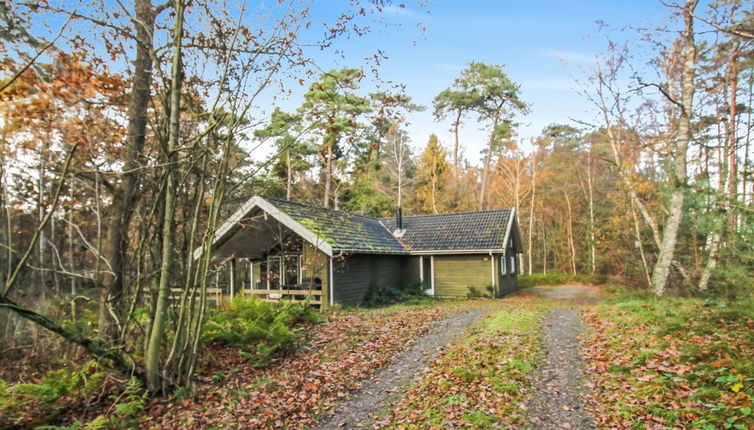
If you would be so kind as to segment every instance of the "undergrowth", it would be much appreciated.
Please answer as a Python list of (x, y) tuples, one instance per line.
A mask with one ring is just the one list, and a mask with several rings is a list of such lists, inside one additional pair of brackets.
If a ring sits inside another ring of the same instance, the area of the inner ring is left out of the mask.
[[(113, 385), (113, 381), (107, 381), (108, 373), (100, 368), (94, 361), (90, 361), (81, 368), (73, 370), (67, 368), (51, 371), (37, 383), (19, 383), (11, 385), (0, 379), (0, 428), (71, 429), (85, 429), (92, 430), (110, 428), (133, 428), (146, 403), (146, 392), (136, 378), (126, 379), (125, 388), (116, 389)], [(51, 424), (67, 421), (74, 423), (64, 426)], [(111, 405), (101, 414), (96, 414), (107, 404)], [(73, 420), (74, 416), (86, 416), (86, 419)]]
[(204, 343), (209, 344), (216, 342), (239, 349), (242, 355), (247, 358), (252, 365), (259, 367), (265, 366), (276, 360), (287, 352), (297, 348), (302, 336), (301, 325), (305, 323), (318, 322), (321, 318), (318, 312), (304, 303), (285, 302), (281, 304), (267, 302), (255, 297), (237, 297), (225, 309), (209, 309), (202, 334)]
[(518, 288), (527, 288), (537, 286), (552, 286), (575, 282), (589, 284), (603, 284), (608, 281), (608, 276), (597, 274), (584, 274), (554, 273), (535, 273), (528, 275), (522, 274), (518, 275)]
[(751, 301), (731, 303), (723, 301), (688, 298), (662, 298), (635, 295), (604, 304), (585, 316), (594, 333), (587, 350), (591, 374), (597, 386), (593, 400), (596, 410), (595, 416), (604, 426), (614, 428), (645, 428), (661, 426), (669, 428), (730, 429), (744, 430), (754, 428), (752, 401), (754, 394), (754, 306)]
[(421, 282), (411, 282), (413, 283), (401, 284), (396, 286), (392, 285), (371, 285), (367, 291), (362, 305), (366, 307), (379, 307), (391, 305), (396, 303), (410, 301), (417, 302), (421, 302), (427, 297), (424, 293), (426, 286)]

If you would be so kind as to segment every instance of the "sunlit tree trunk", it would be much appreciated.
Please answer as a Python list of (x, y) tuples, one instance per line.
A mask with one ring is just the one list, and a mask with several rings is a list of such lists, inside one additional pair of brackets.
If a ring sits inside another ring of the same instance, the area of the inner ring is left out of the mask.
[[(721, 173), (727, 171), (725, 182), (721, 184), (721, 190), (719, 194), (722, 198), (717, 203), (722, 205), (722, 210), (715, 208), (711, 209), (718, 215), (714, 221), (709, 244), (709, 251), (706, 263), (699, 280), (699, 289), (704, 292), (708, 289), (711, 276), (718, 263), (720, 249), (726, 227), (726, 221), (722, 217), (727, 213), (727, 230), (732, 238), (736, 230), (736, 218), (734, 206), (737, 199), (737, 135), (736, 119), (737, 111), (737, 87), (738, 73), (737, 58), (738, 52), (734, 51), (731, 56), (728, 75), (730, 92), (729, 97), (729, 115), (726, 130), (726, 140), (725, 144), (727, 159), (720, 159)], [(727, 192), (727, 199), (723, 197)]]
[(531, 184), (532, 189), (530, 198), (529, 217), (528, 242), (528, 247), (527, 251), (528, 257), (528, 273), (530, 276), (533, 272), (533, 263), (532, 252), (533, 244), (532, 239), (534, 227), (535, 226), (534, 219), (535, 215), (534, 210), (535, 203), (536, 181), (536, 152), (532, 154), (531, 166), (532, 164), (531, 177)]
[(573, 223), (572, 208), (569, 195), (567, 191), (563, 189), (563, 191), (567, 205), (567, 224), (566, 222), (567, 236), (568, 243), (570, 250), (571, 256), (570, 260), (572, 273), (576, 275), (576, 253), (573, 235)]
[(291, 200), (292, 178), (291, 159), (290, 148), (286, 152), (286, 165), (287, 175), (286, 192), (286, 196), (287, 200)]
[[(329, 142), (327, 145), (327, 154), (325, 162), (325, 187), (323, 199), (323, 207), (330, 208), (331, 190), (333, 178), (333, 142)], [(329, 136), (325, 139), (332, 139)]]
[(177, 149), (179, 145), (182, 74), (182, 50), (184, 7), (183, 0), (175, 0), (174, 5), (175, 21), (173, 26), (171, 79), (170, 90), (170, 106), (168, 139), (166, 147), (166, 158), (167, 180), (164, 202), (165, 211), (162, 236), (161, 257), (158, 292), (152, 326), (145, 356), (145, 360), (147, 387), (151, 392), (157, 392), (161, 390), (160, 356), (167, 316), (168, 301), (170, 292), (171, 271), (174, 260), (173, 244), (175, 220), (174, 220), (177, 178)]
[(498, 123), (499, 123), (500, 113), (495, 113), (493, 120), (492, 129), (488, 143), (487, 152), (486, 150), (482, 175), (480, 195), (478, 209), (482, 210), (486, 209), (486, 198), (489, 179), (489, 175), (494, 146)]
[(684, 192), (687, 180), (686, 159), (689, 144), (692, 135), (691, 122), (693, 114), (694, 81), (696, 62), (696, 51), (694, 31), (694, 12), (699, 0), (687, 0), (683, 9), (684, 27), (682, 41), (683, 68), (681, 86), (681, 109), (677, 133), (674, 146), (674, 152), (670, 161), (671, 171), (671, 192), (669, 201), (668, 210), (657, 261), (654, 267), (652, 277), (652, 283), (655, 294), (661, 297), (665, 293), (671, 265), (674, 257), (680, 224), (683, 217)]

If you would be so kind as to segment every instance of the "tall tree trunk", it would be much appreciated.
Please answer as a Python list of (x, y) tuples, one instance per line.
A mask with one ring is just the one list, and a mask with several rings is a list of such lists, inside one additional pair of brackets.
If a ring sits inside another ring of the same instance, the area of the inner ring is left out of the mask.
[(330, 207), (330, 199), (332, 183), (333, 175), (333, 144), (331, 141), (327, 146), (327, 157), (325, 161), (326, 167), (325, 165), (326, 171), (325, 186), (323, 202), (323, 207), (328, 208)]
[(651, 276), (648, 265), (644, 249), (644, 245), (642, 240), (640, 227), (639, 223), (639, 219), (637, 214), (635, 204), (633, 200), (630, 200), (631, 214), (632, 215), (635, 238), (637, 247), (638, 247), (641, 259), (643, 272), (647, 283), (647, 287), (651, 285)]
[(487, 151), (485, 155), (481, 186), (479, 202), (479, 210), (484, 210), (486, 207), (486, 197), (489, 179), (489, 174), (491, 162), (495, 139), (497, 127), (499, 120), (499, 114), (496, 114), (493, 120), (492, 130), (489, 139)]
[(672, 166), (671, 191), (667, 215), (657, 260), (654, 266), (652, 277), (652, 283), (655, 294), (661, 297), (665, 292), (670, 270), (670, 266), (673, 261), (677, 240), (679, 227), (683, 216), (684, 193), (687, 180), (686, 160), (688, 147), (692, 135), (691, 124), (693, 113), (694, 82), (696, 61), (696, 51), (694, 29), (694, 12), (699, 0), (687, 0), (683, 10), (684, 26), (683, 37), (683, 71), (681, 87), (681, 113), (678, 123), (678, 133), (675, 145), (675, 153), (670, 164)]
[(748, 106), (750, 107), (747, 111), (747, 123), (745, 144), (744, 153), (744, 159), (742, 164), (743, 168), (742, 177), (742, 198), (741, 200), (744, 207), (747, 207), (748, 203), (748, 178), (751, 173), (748, 169), (750, 156), (750, 152), (752, 121), (752, 111), (751, 107), (753, 106), (754, 98), (754, 69), (749, 74), (749, 81), (748, 92), (749, 96), (748, 101)]
[(533, 246), (532, 241), (532, 237), (534, 226), (534, 208), (535, 202), (536, 180), (536, 151), (532, 156), (532, 175), (531, 173), (532, 189), (530, 199), (529, 223), (528, 236), (528, 273), (530, 276), (533, 272), (533, 267), (532, 250)]
[(287, 200), (291, 200), (292, 177), (291, 163), (290, 148), (286, 152), (286, 163), (287, 177), (286, 192), (286, 196)]
[(595, 222), (594, 207), (593, 188), (591, 168), (592, 160), (591, 147), (587, 157), (587, 196), (589, 215), (589, 237), (590, 259), (590, 268), (592, 276), (596, 271), (596, 257)]
[(728, 192), (728, 231), (734, 234), (737, 229), (737, 221), (736, 212), (734, 208), (738, 197), (737, 156), (737, 95), (738, 87), (737, 83), (739, 74), (737, 61), (738, 57), (738, 50), (737, 47), (731, 57), (730, 64), (730, 100), (728, 140), (728, 176), (727, 180)]
[[(717, 267), (720, 249), (726, 227), (726, 222), (722, 219), (727, 214), (727, 231), (732, 235), (736, 229), (736, 219), (734, 205), (737, 198), (737, 144), (736, 140), (737, 132), (736, 122), (737, 108), (737, 86), (738, 74), (737, 59), (738, 51), (736, 50), (731, 56), (729, 67), (730, 93), (729, 110), (729, 117), (726, 132), (727, 160), (720, 160), (721, 167), (727, 165), (727, 169), (724, 168), (720, 170), (727, 170), (725, 189), (720, 192), (721, 199), (716, 204), (722, 204), (723, 210), (713, 209), (717, 214), (716, 219), (713, 225), (711, 238), (709, 242), (709, 252), (706, 263), (699, 280), (699, 290), (704, 291), (708, 290), (710, 279), (713, 271)], [(723, 197), (727, 192), (727, 198)]]
[[(68, 223), (67, 227), (68, 243), (68, 261), (69, 265), (68, 269), (72, 275), (75, 271), (74, 256), (73, 213), (73, 208), (68, 208)], [(76, 282), (76, 277), (70, 276), (70, 292), (72, 299), (70, 300), (71, 312), (71, 319), (74, 323), (77, 321), (76, 302), (75, 298), (77, 293)]]
[(544, 223), (541, 223), (542, 227), (542, 238), (543, 248), (542, 252), (543, 260), (543, 274), (547, 274), (547, 240), (546, 231), (544, 227)]
[[(145, 141), (147, 121), (147, 112), (151, 86), (153, 65), (152, 58), (154, 21), (156, 14), (152, 7), (151, 0), (134, 0), (135, 17), (133, 24), (135, 33), (136, 57), (133, 63), (132, 84), (127, 113), (128, 122), (127, 129), (125, 158), (120, 176), (121, 182), (114, 191), (108, 215), (106, 235), (102, 254), (110, 266), (103, 278), (103, 290), (100, 297), (100, 306), (105, 307), (111, 306), (116, 315), (120, 316), (123, 310), (124, 298), (124, 286), (126, 270), (124, 263), (129, 241), (129, 226), (137, 200)], [(112, 338), (116, 321), (108, 320), (110, 312), (103, 312), (105, 319), (101, 321), (101, 332)]]
[(572, 209), (569, 196), (567, 191), (563, 189), (563, 191), (567, 205), (567, 217), (568, 217), (566, 226), (567, 230), (568, 242), (571, 254), (571, 269), (573, 274), (576, 274), (576, 253), (573, 235), (573, 224)]
[(159, 284), (155, 310), (149, 340), (145, 354), (145, 361), (147, 388), (154, 393), (160, 391), (162, 380), (160, 370), (160, 355), (164, 334), (170, 290), (171, 270), (174, 259), (173, 247), (174, 229), (174, 206), (176, 195), (176, 183), (178, 178), (177, 155), (177, 149), (179, 145), (182, 74), (182, 50), (184, 7), (183, 0), (175, 0), (175, 18), (172, 44), (173, 52), (171, 72), (170, 105), (168, 140), (166, 150), (166, 156), (167, 180), (164, 205), (165, 209), (164, 217)]
[(453, 162), (455, 173), (455, 177), (458, 178), (459, 174), (459, 162), (458, 158), (459, 150), (459, 131), (461, 120), (462, 113), (459, 109), (456, 119), (454, 123), (454, 136), (455, 140), (454, 143)]
[(436, 164), (432, 166), (433, 169), (431, 175), (431, 191), (432, 209), (434, 214), (438, 214), (436, 203), (437, 184), (438, 180), (437, 168)]

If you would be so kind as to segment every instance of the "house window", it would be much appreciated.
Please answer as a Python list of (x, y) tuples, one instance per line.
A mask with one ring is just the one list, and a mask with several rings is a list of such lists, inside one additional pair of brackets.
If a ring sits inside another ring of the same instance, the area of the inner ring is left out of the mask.
[(515, 255), (511, 256), (510, 257), (510, 272), (511, 274), (515, 274), (516, 272), (516, 260)]
[(500, 271), (501, 275), (506, 275), (507, 273), (506, 260), (505, 256), (501, 256), (500, 259)]

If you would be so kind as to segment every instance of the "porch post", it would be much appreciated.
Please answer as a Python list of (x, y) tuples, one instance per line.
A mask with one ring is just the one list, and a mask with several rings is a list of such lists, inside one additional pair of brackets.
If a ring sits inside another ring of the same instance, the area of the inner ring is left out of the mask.
[(333, 257), (329, 257), (329, 269), (328, 282), (327, 301), (328, 307), (332, 305), (334, 300), (334, 294), (333, 261)]
[(435, 283), (435, 275), (434, 260), (434, 256), (430, 256), (430, 277), (432, 296), (436, 296)]
[(496, 280), (495, 261), (495, 257), (492, 252), (490, 250), (489, 254), (491, 262), (491, 281), (492, 289), (491, 294), (493, 298), (497, 297), (497, 289)]
[(235, 279), (236, 259), (234, 258), (230, 260), (229, 268), (230, 267), (229, 285), (229, 289), (230, 299), (233, 300), (234, 296)]

